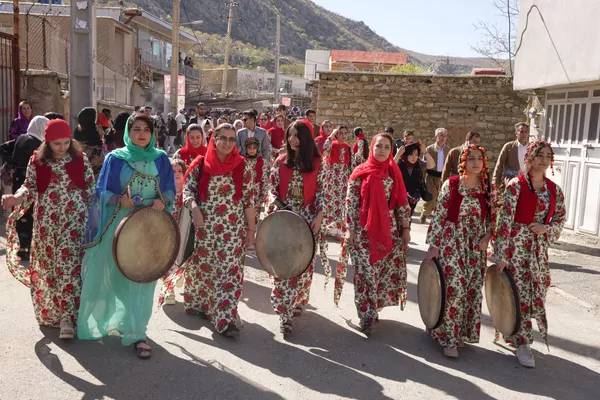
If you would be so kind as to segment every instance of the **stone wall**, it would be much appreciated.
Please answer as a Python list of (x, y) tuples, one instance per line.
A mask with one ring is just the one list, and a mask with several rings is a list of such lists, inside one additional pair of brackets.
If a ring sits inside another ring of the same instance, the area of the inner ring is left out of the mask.
[(449, 132), (449, 143), (452, 147), (462, 143), (467, 131), (474, 129), (482, 135), (482, 144), (488, 148), (490, 161), (494, 161), (504, 143), (514, 139), (514, 124), (526, 118), (523, 111), (526, 107), (527, 96), (513, 91), (511, 78), (504, 77), (460, 76), (434, 76), (344, 72), (321, 72), (313, 88), (313, 105), (317, 110), (318, 122), (328, 119), (335, 124), (343, 124), (350, 127), (361, 126), (369, 136), (382, 130), (386, 126), (392, 126), (398, 138), (403, 129), (414, 129), (417, 137), (427, 144), (433, 143), (433, 132), (438, 127), (446, 127)]

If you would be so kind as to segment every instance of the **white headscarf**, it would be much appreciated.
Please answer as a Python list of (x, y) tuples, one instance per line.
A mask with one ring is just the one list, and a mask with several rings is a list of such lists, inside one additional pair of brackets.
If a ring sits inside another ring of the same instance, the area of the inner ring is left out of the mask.
[(42, 115), (33, 117), (28, 126), (26, 133), (31, 136), (38, 139), (43, 142), (44, 140), (44, 134), (46, 126), (50, 120)]
[[(235, 128), (236, 132), (241, 129), (243, 129), (244, 125), (243, 121), (240, 119), (236, 119), (233, 124), (234, 128)], [(238, 125), (242, 127), (238, 128)]]
[(208, 134), (205, 130), (206, 125), (208, 125), (211, 127), (208, 129), (214, 129), (214, 127), (211, 119), (204, 119), (200, 124), (203, 133), (204, 143), (208, 143)]

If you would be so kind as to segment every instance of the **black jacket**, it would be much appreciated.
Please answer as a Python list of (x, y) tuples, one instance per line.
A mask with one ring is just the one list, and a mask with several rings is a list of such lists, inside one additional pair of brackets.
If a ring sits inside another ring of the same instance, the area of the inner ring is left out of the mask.
[(402, 159), (397, 163), (402, 173), (404, 182), (409, 199), (409, 203), (413, 209), (420, 199), (427, 201), (431, 200), (431, 195), (427, 190), (425, 184), (423, 171), (419, 162), (412, 168)]

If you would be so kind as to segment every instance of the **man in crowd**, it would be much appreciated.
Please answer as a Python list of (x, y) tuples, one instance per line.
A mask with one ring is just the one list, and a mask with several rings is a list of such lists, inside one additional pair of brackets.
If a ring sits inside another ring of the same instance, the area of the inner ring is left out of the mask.
[(269, 134), (264, 129), (259, 127), (256, 122), (258, 112), (255, 110), (245, 110), (243, 114), (242, 120), (244, 124), (244, 128), (239, 130), (237, 133), (237, 146), (243, 156), (246, 156), (246, 148), (245, 143), (247, 138), (256, 138), (259, 142), (259, 151), (265, 162), (270, 162), (271, 158), (271, 146)]
[(175, 119), (177, 126), (177, 137), (176, 135), (175, 143), (179, 145), (183, 144), (183, 133), (184, 125), (186, 125), (187, 121), (187, 119), (185, 115), (185, 110), (181, 108), (175, 117)]
[(435, 131), (435, 143), (431, 145), (427, 146), (424, 156), (427, 170), (426, 179), (426, 187), (428, 192), (432, 194), (432, 200), (424, 203), (423, 209), (420, 218), (420, 223), (425, 223), (427, 217), (429, 217), (435, 208), (437, 203), (437, 199), (441, 183), (441, 176), (446, 156), (448, 152), (446, 143), (448, 133), (445, 128), (437, 128)]
[(460, 161), (460, 155), (464, 149), (471, 145), (479, 145), (481, 141), (481, 137), (479, 133), (472, 130), (467, 132), (464, 143), (456, 147), (452, 148), (449, 152), (445, 162), (441, 180), (442, 185), (446, 179), (452, 176), (458, 175), (458, 168)]
[(204, 103), (200, 102), (196, 104), (196, 116), (192, 117), (190, 120), (190, 124), (200, 124), (206, 117), (206, 115), (207, 111)]
[(493, 174), (493, 183), (496, 190), (503, 191), (505, 182), (518, 175), (520, 171), (525, 171), (525, 155), (529, 140), (529, 125), (524, 122), (520, 122), (515, 125), (515, 140), (505, 144), (500, 152)]

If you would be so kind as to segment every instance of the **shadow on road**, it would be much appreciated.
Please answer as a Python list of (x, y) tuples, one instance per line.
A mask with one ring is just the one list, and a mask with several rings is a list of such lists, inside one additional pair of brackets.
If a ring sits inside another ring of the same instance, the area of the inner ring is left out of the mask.
[[(196, 357), (187, 360), (174, 356), (155, 342), (149, 341), (153, 348), (153, 357), (149, 360), (137, 360), (132, 346), (125, 347), (121, 345), (119, 337), (108, 337), (101, 341), (72, 341), (68, 342), (58, 339), (57, 330), (41, 328), (45, 337), (36, 343), (35, 352), (41, 363), (57, 377), (83, 394), (82, 399), (86, 400), (108, 398), (119, 400), (142, 399), (146, 400), (159, 399), (226, 398), (279, 399), (283, 398), (266, 388), (251, 382), (234, 372), (215, 367), (211, 363)], [(100, 383), (93, 383), (80, 377), (82, 372), (75, 371), (79, 376), (65, 370), (59, 357), (51, 351), (54, 345), (59, 347), (77, 360), (82, 367)]]

